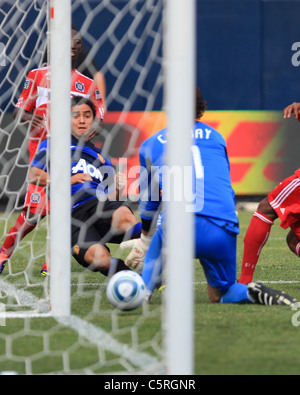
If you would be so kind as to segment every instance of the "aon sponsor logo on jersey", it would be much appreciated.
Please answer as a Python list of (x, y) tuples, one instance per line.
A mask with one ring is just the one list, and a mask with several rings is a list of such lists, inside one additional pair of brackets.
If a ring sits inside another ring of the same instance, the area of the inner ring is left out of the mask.
[(72, 174), (83, 173), (87, 174), (93, 178), (99, 180), (99, 181), (103, 181), (103, 177), (99, 169), (93, 165), (86, 162), (86, 160), (82, 159), (80, 159), (78, 163), (74, 166), (72, 168)]

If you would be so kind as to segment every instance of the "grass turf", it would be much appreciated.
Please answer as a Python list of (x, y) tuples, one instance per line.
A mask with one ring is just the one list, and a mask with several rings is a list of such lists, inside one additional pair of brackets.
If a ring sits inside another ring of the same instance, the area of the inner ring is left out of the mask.
[[(251, 305), (209, 305), (207, 297), (205, 279), (199, 263), (195, 261), (195, 330), (194, 334), (195, 354), (195, 375), (295, 375), (300, 373), (300, 357), (297, 349), (300, 327), (292, 325), (292, 318), (296, 312), (289, 308), (279, 306), (271, 307)], [(13, 370), (21, 374), (60, 373), (79, 373), (90, 372), (97, 373), (120, 372), (127, 368), (130, 372), (138, 368), (110, 350), (83, 337), (72, 328), (62, 325), (52, 318), (11, 319), (7, 318), (4, 326), (0, 326), (0, 371)], [(161, 321), (161, 293), (156, 292), (149, 307), (146, 312), (141, 308), (131, 312), (115, 312), (106, 300), (104, 294), (106, 279), (95, 273), (88, 272), (72, 260), (72, 314), (109, 333), (120, 345), (127, 344), (130, 348), (159, 358), (162, 346)], [(299, 259), (289, 251), (285, 241), (286, 232), (276, 223), (273, 227), (270, 239), (263, 251), (253, 280), (260, 280), (277, 289), (284, 290), (300, 300)], [(26, 280), (29, 285), (25, 289), (38, 297), (44, 297), (45, 288), (39, 276), (39, 272), (44, 262), (45, 227), (41, 226), (36, 234), (30, 235), (22, 242), (11, 260), (9, 275), (8, 268), (1, 278), (17, 287)], [(239, 214), (241, 233), (238, 239), (238, 275), (243, 251), (243, 238), (251, 218), (252, 214), (241, 210)], [(14, 304), (0, 288), (0, 303)], [(120, 253), (115, 246), (111, 246), (113, 255)], [(27, 261), (33, 251), (34, 259)], [(0, 220), (3, 232), (5, 222)]]

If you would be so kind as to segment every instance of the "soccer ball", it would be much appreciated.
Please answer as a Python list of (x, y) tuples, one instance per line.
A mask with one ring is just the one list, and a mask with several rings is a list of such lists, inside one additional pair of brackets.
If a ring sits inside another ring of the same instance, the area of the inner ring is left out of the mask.
[(128, 270), (124, 270), (126, 271), (121, 271), (112, 276), (107, 285), (106, 292), (107, 298), (112, 305), (120, 310), (129, 311), (141, 306), (146, 296), (147, 292), (147, 288), (141, 276), (135, 272)]

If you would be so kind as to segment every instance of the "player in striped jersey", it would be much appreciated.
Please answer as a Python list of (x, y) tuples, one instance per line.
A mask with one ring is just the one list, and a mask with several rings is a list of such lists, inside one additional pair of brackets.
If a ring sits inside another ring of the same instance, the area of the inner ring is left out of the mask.
[[(22, 92), (14, 110), (14, 117), (20, 122), (30, 122), (31, 126), (28, 149), (29, 149), (29, 160), (31, 162), (39, 145), (47, 136), (47, 130), (49, 130), (49, 124), (47, 125), (49, 105), (51, 101), (51, 88), (50, 84), (51, 70), (51, 66), (41, 68), (32, 70), (27, 75)], [(21, 240), (36, 227), (37, 223), (46, 215), (49, 209), (49, 205), (46, 193), (45, 188), (35, 185), (29, 184), (27, 190), (23, 210), (17, 219), (15, 224), (10, 230), (0, 250), (0, 275), (2, 272), (8, 259), (12, 255), (17, 244)], [(94, 81), (80, 73), (73, 67), (82, 47), (77, 44), (77, 39), (78, 31), (74, 29), (72, 33), (71, 55), (72, 59), (71, 82), (70, 92), (71, 96), (79, 96), (91, 99), (95, 105), (97, 110), (97, 117), (100, 123), (104, 116), (104, 109), (102, 97)], [(45, 264), (41, 274), (48, 273)]]
[[(141, 225), (128, 207), (122, 202), (118, 201), (121, 186), (120, 182), (115, 183), (115, 175), (113, 166), (109, 158), (103, 156), (102, 151), (93, 145), (90, 141), (94, 135), (93, 124), (95, 117), (95, 108), (90, 100), (77, 97), (72, 99), (72, 130), (71, 153), (71, 167), (70, 171), (71, 181), (72, 209), (72, 252), (75, 259), (83, 266), (93, 271), (99, 271), (106, 275), (122, 270), (129, 270), (122, 260), (112, 258), (105, 243), (119, 243), (125, 238), (139, 237), (141, 232)], [(49, 172), (50, 167), (47, 161), (47, 147), (48, 143), (46, 139), (40, 146), (31, 164), (28, 177), (30, 183), (45, 186), (50, 179)]]

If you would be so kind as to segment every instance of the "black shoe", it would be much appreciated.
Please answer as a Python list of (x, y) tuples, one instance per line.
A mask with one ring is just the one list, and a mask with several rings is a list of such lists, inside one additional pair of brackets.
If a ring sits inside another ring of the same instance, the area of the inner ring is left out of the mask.
[(279, 305), (292, 306), (296, 303), (296, 299), (292, 297), (284, 292), (275, 290), (270, 288), (266, 286), (261, 283), (257, 283), (251, 282), (253, 283), (248, 284), (248, 288), (249, 294), (253, 299), (255, 303), (265, 305)]

